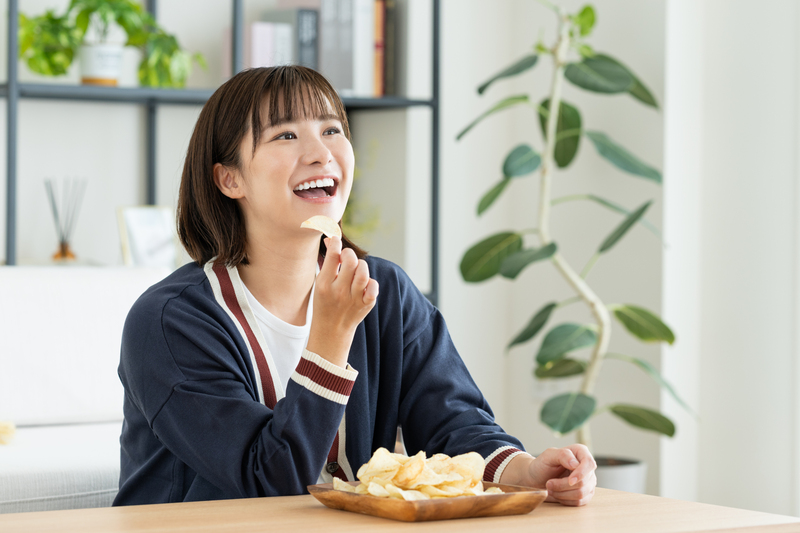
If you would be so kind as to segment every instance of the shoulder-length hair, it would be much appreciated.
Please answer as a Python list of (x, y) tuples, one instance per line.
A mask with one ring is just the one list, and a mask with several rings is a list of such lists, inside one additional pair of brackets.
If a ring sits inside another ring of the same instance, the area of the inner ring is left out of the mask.
[[(182, 174), (177, 207), (177, 227), (179, 238), (192, 259), (202, 266), (214, 258), (215, 265), (237, 266), (241, 264), (248, 264), (246, 227), (243, 213), (237, 201), (224, 195), (215, 184), (213, 170), (215, 163), (232, 168), (241, 168), (240, 145), (248, 131), (252, 131), (254, 154), (266, 119), (269, 123), (290, 122), (329, 114), (331, 109), (342, 123), (345, 136), (350, 140), (350, 130), (344, 106), (336, 91), (322, 75), (311, 69), (293, 65), (288, 66), (248, 69), (237, 74), (217, 89), (202, 109), (190, 141)], [(353, 249), (359, 258), (364, 258), (367, 253), (343, 236), (343, 246)], [(326, 247), (320, 238), (320, 254), (324, 256)], [(266, 116), (262, 115), (265, 101), (269, 103)]]

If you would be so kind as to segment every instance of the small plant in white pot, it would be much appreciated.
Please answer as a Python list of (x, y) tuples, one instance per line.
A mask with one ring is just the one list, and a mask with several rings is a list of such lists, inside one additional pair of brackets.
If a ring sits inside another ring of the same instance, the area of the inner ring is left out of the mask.
[[(134, 0), (72, 0), (62, 16), (51, 10), (32, 18), (21, 13), (19, 17), (19, 57), (24, 60), (32, 71), (43, 75), (56, 76), (65, 74), (77, 53), (80, 59), (82, 84), (117, 86), (120, 75), (123, 46), (130, 46), (141, 49), (143, 57), (138, 70), (140, 85), (156, 87), (183, 87), (190, 72), (193, 60), (205, 67), (204, 58), (198, 54), (191, 56), (180, 47), (174, 35), (169, 34)], [(120, 39), (115, 33), (124, 34)]]
[[(563, 278), (572, 294), (560, 301), (550, 301), (535, 311), (526, 326), (510, 341), (508, 348), (524, 344), (546, 331), (535, 357), (535, 376), (540, 379), (581, 377), (579, 390), (555, 396), (544, 403), (540, 413), (540, 420), (557, 434), (577, 433), (577, 441), (591, 447), (589, 419), (603, 413), (611, 413), (633, 426), (672, 437), (676, 431), (673, 422), (659, 412), (640, 406), (616, 403), (599, 406), (593, 394), (603, 360), (616, 359), (637, 365), (647, 377), (668, 390), (682, 406), (686, 406), (652, 364), (643, 358), (609, 352), (613, 316), (634, 337), (645, 342), (674, 342), (674, 334), (655, 313), (636, 305), (621, 303), (610, 304), (601, 300), (585, 279), (597, 260), (607, 253), (635, 226), (642, 225), (659, 234), (644, 218), (652, 199), (630, 210), (595, 194), (572, 195), (553, 198), (553, 173), (572, 164), (584, 137), (608, 162), (625, 172), (660, 186), (662, 178), (660, 171), (645, 163), (602, 132), (587, 129), (577, 108), (563, 99), (565, 80), (580, 89), (603, 95), (626, 93), (643, 104), (658, 109), (657, 102), (643, 83), (622, 63), (611, 57), (594, 51), (585, 40), (595, 24), (595, 10), (589, 4), (576, 14), (568, 14), (546, 0), (539, 0), (557, 14), (559, 35), (551, 48), (539, 42), (532, 52), (496, 74), (478, 88), (479, 95), (494, 83), (530, 71), (542, 56), (551, 59), (555, 65), (548, 95), (538, 98), (523, 94), (504, 98), (472, 122), (458, 136), (458, 140), (485, 118), (499, 111), (517, 106), (532, 108), (532, 121), (538, 121), (542, 131), (544, 145), (540, 152), (525, 143), (513, 148), (503, 162), (501, 179), (480, 200), (477, 211), (480, 216), (518, 178), (533, 175), (538, 169), (540, 194), (538, 210), (531, 213), (537, 227), (518, 231), (505, 231), (483, 238), (464, 254), (460, 267), (465, 282), (480, 282), (497, 275), (513, 280), (534, 262), (549, 261)], [(562, 202), (588, 200), (619, 214), (620, 221), (598, 245), (590, 261), (579, 272), (563, 255), (551, 236), (551, 209)], [(578, 303), (584, 304), (590, 321), (586, 323), (561, 323), (545, 329), (561, 308)], [(632, 486), (620, 487), (608, 478), (603, 468), (598, 468), (599, 486), (643, 492), (644, 476)], [(600, 457), (597, 464), (628, 464), (624, 461)], [(587, 349), (589, 358), (578, 357), (575, 352)], [(536, 240), (533, 245), (526, 243), (526, 235)]]

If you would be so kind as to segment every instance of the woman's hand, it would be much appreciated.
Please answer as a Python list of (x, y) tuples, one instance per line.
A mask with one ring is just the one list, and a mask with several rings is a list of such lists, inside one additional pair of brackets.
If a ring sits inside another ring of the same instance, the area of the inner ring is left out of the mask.
[(547, 501), (572, 506), (579, 506), (587, 504), (593, 496), (596, 485), (596, 462), (585, 445), (574, 444), (563, 448), (549, 448), (534, 459), (530, 455), (522, 454), (512, 459), (501, 476), (501, 483), (530, 486), (537, 488), (546, 488), (548, 492)]
[(369, 277), (369, 270), (366, 261), (358, 259), (354, 251), (348, 248), (343, 250), (341, 239), (337, 237), (325, 238), (327, 250), (324, 261), (316, 280), (313, 317), (307, 349), (338, 366), (345, 367), (350, 348), (356, 328), (375, 305), (379, 290), (377, 281)]

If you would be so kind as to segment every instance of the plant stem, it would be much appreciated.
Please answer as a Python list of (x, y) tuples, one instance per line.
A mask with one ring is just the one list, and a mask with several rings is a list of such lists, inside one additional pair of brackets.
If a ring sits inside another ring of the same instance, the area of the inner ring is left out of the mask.
[(581, 278), (585, 280), (592, 268), (600, 257), (600, 253), (595, 253), (589, 260), (584, 268), (581, 273)]
[[(543, 247), (552, 242), (549, 225), (551, 198), (552, 173), (555, 162), (554, 158), (558, 117), (561, 103), (561, 95), (568, 52), (570, 48), (570, 20), (563, 10), (559, 10), (559, 35), (554, 54), (554, 67), (549, 106), (550, 111), (547, 121), (544, 157), (542, 162), (539, 219), (539, 229)], [(591, 394), (597, 378), (602, 359), (608, 348), (610, 336), (610, 315), (608, 310), (599, 298), (571, 266), (558, 251), (551, 259), (558, 270), (569, 284), (587, 305), (597, 322), (597, 340), (585, 372), (580, 392), (584, 394)], [(592, 446), (588, 422), (577, 430), (577, 440), (590, 448)]]

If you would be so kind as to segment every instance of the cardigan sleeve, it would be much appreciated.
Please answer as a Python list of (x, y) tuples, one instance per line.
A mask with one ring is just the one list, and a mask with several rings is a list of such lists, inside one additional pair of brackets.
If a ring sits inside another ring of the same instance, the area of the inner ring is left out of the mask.
[(315, 354), (306, 351), (288, 385), (285, 396), (271, 409), (260, 403), (243, 352), (243, 340), (223, 324), (224, 319), (173, 300), (165, 305), (161, 313), (132, 312), (123, 335), (123, 354), (120, 370), (127, 393), (145, 418), (155, 436), (169, 452), (229, 498), (300, 494), (308, 484), (316, 483), (339, 425), (357, 373), (352, 368), (344, 369), (331, 365)]
[(429, 455), (441, 452), (452, 456), (472, 451), (480, 453), (486, 461), (484, 480), (497, 482), (509, 460), (525, 450), (519, 440), (507, 434), (495, 421), (493, 412), (468, 371), (453, 343), (442, 315), (408, 280), (403, 300), (404, 324), (403, 378), (399, 416), (405, 442), (410, 453), (423, 448)]

